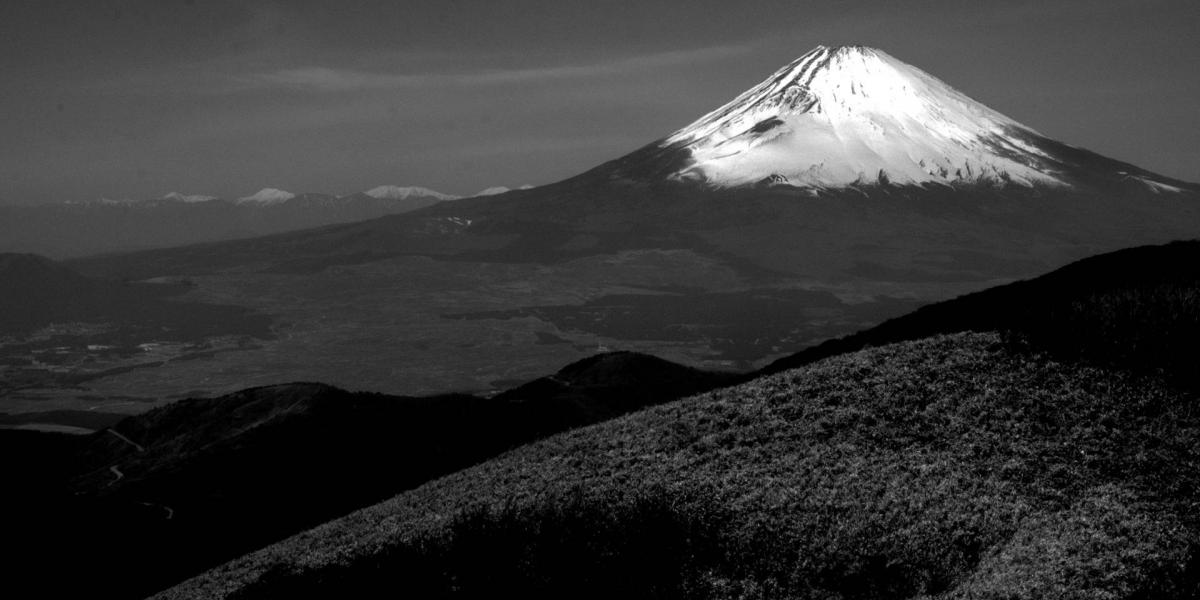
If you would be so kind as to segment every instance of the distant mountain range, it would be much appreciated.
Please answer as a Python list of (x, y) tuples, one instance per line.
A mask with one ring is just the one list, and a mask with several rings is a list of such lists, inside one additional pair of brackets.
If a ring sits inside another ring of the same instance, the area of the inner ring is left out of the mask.
[(350, 222), (406, 212), (459, 197), (426, 188), (385, 185), (362, 192), (342, 196), (320, 193), (295, 193), (273, 188), (265, 188), (249, 196), (227, 200), (212, 195), (171, 192), (156, 198), (141, 200), (105, 198), (35, 206), (0, 206), (0, 252), (31, 252), (58, 258), (243, 238), (339, 223)]

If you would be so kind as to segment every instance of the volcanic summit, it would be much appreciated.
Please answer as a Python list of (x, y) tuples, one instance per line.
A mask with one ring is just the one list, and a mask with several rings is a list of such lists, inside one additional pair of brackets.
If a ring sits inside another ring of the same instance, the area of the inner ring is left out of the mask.
[(1134, 185), (1155, 192), (1182, 192), (1181, 183), (1053, 140), (971, 98), (933, 76), (878, 49), (861, 46), (816, 47), (728, 103), (636, 154), (639, 159), (651, 159), (650, 171), (669, 180), (700, 182), (715, 188), (767, 183), (815, 189), (870, 185), (959, 185), (1073, 187), (1118, 183)]

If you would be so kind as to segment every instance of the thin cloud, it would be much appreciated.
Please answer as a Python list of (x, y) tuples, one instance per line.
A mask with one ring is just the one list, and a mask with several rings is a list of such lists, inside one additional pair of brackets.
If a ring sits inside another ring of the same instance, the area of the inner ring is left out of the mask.
[(302, 67), (300, 68), (286, 69), (254, 76), (252, 79), (267, 87), (281, 87), (306, 90), (331, 92), (340, 91), (354, 91), (411, 87), (431, 83), (431, 76), (372, 73), (322, 67)]
[(383, 89), (426, 88), (432, 86), (452, 86), (469, 87), (598, 77), (707, 61), (719, 60), (745, 54), (752, 50), (752, 44), (740, 45), (724, 45), (630, 57), (608, 62), (583, 65), (566, 65), (524, 69), (492, 70), (461, 74), (427, 73), (407, 74), (373, 72), (316, 66), (283, 69), (251, 76), (244, 82), (264, 87), (279, 87), (317, 92), (339, 92)]

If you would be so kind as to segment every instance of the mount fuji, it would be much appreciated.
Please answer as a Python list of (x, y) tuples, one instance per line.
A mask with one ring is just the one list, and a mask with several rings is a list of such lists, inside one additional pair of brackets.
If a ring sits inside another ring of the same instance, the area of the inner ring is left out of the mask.
[(618, 163), (613, 177), (653, 174), (665, 180), (702, 183), (720, 188), (760, 184), (793, 186), (812, 191), (874, 185), (1011, 186), (1075, 189), (1131, 184), (1154, 192), (1196, 191), (1196, 187), (1057, 142), (963, 94), (942, 81), (879, 50), (862, 46), (816, 47), (722, 107)]
[[(465, 261), (557, 262), (585, 256), (643, 249), (683, 248), (777, 275), (827, 279), (849, 277), (906, 281), (983, 281), (1027, 275), (1097, 252), (1140, 243), (1157, 243), (1200, 234), (1200, 187), (1056, 141), (962, 93), (937, 78), (878, 49), (861, 46), (818, 46), (719, 108), (651, 144), (558, 183), (438, 203), (410, 213), (344, 227), (371, 234), (350, 235), (337, 228), (298, 233), (254, 245), (253, 260), (262, 260), (264, 249), (278, 245), (280, 257), (321, 253), (320, 265), (341, 260), (324, 254), (378, 257), (399, 254), (454, 255)], [(408, 192), (376, 187), (371, 196), (391, 196)], [(324, 243), (325, 236), (334, 236), (341, 245)], [(238, 243), (221, 247), (237, 253)]]

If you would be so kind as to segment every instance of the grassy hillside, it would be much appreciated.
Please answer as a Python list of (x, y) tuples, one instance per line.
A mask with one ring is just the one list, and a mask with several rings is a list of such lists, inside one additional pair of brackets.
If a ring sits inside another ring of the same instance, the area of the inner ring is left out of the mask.
[[(0, 432), (0, 444), (11, 440), (14, 466), (39, 477), (9, 479), (14, 496), (23, 500), (19, 512), (30, 526), (9, 540), (58, 540), (85, 531), (65, 555), (54, 545), (27, 554), (21, 576), (42, 581), (47, 595), (98, 594), (108, 598), (144, 596), (241, 554), (542, 437), (728, 383), (732, 375), (700, 371), (635, 353), (610, 353), (570, 365), (558, 373), (491, 398), (457, 395), (416, 398), (350, 392), (319, 384), (292, 384), (249, 389), (218, 398), (180, 401), (122, 421), (111, 429), (74, 442), (70, 448), (26, 432)], [(94, 577), (50, 578), (61, 569)], [(132, 564), (140, 565), (135, 573), (113, 577)]]
[(1194, 509), (1200, 500), (1200, 416), (1191, 397), (1150, 379), (1015, 350), (995, 334), (957, 334), (860, 351), (558, 435), (441, 479), (227, 564), (163, 594), (162, 598), (350, 597), (392, 595), (478, 597), (519, 593), (524, 597), (1077, 598), (1189, 598), (1200, 592), (1200, 526)]

